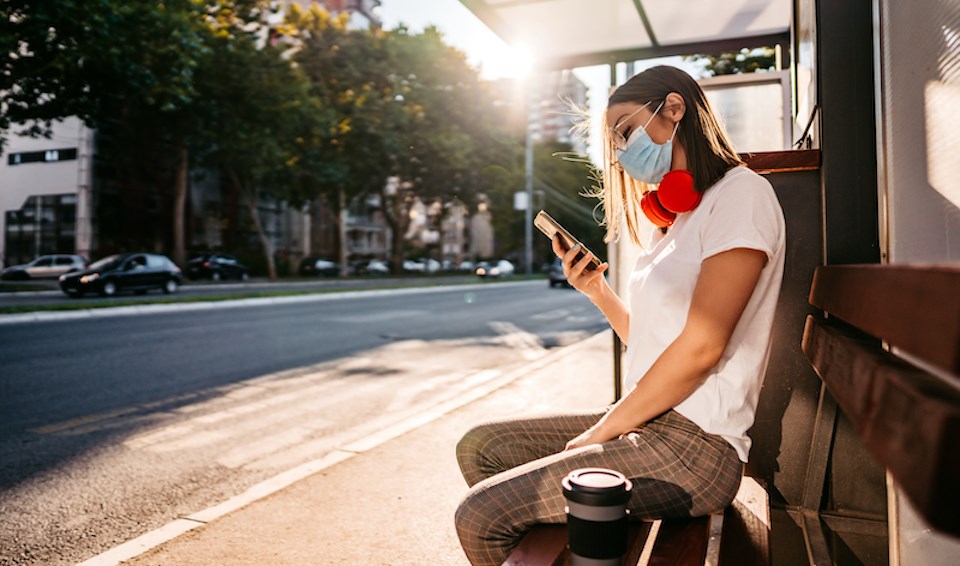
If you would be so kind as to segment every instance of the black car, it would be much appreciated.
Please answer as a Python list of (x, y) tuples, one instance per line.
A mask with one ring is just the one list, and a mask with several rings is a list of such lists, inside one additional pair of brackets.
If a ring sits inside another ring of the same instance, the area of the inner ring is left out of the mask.
[(62, 275), (59, 279), (60, 288), (69, 296), (80, 296), (89, 292), (96, 292), (105, 296), (112, 296), (122, 291), (131, 290), (141, 294), (153, 289), (159, 289), (168, 294), (176, 292), (182, 281), (182, 274), (180, 268), (166, 256), (147, 253), (125, 253), (109, 256), (95, 262), (83, 271)]
[(194, 258), (189, 261), (186, 268), (186, 275), (192, 279), (208, 278), (214, 281), (231, 278), (246, 281), (250, 275), (250, 268), (237, 260), (234, 256), (223, 254), (206, 254)]
[(560, 258), (556, 258), (550, 266), (548, 271), (549, 285), (551, 288), (555, 286), (569, 286), (569, 283), (564, 272), (562, 260)]

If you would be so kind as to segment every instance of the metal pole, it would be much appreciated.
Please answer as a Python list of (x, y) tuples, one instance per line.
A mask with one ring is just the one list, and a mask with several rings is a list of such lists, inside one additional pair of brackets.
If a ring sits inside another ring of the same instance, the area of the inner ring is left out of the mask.
[[(613, 361), (613, 376), (614, 402), (620, 401), (622, 395), (622, 357), (623, 345), (618, 334), (614, 330), (612, 347)], [(611, 243), (608, 249), (608, 256), (610, 263), (610, 271), (607, 276), (612, 280), (615, 292), (620, 293), (620, 269), (619, 252), (620, 248), (618, 243)], [(617, 69), (617, 62), (610, 64), (610, 88), (618, 86)], [(625, 72), (627, 81), (634, 73), (634, 62), (627, 62)]]
[(41, 204), (42, 197), (39, 195), (35, 195), (35, 229), (34, 227), (35, 235), (35, 257), (39, 257), (41, 254)]
[(528, 80), (526, 98), (526, 130), (525, 153), (525, 180), (526, 196), (525, 219), (525, 274), (532, 275), (532, 219), (533, 197), (533, 144), (531, 112), (533, 98), (533, 81)]

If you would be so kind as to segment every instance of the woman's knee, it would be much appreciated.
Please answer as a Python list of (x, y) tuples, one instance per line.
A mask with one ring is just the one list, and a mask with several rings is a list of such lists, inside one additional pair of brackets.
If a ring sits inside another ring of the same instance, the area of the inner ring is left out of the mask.
[(476, 426), (463, 435), (456, 446), (456, 458), (462, 473), (468, 484), (472, 486), (491, 474), (489, 463), (489, 450), (492, 441), (495, 436), (492, 425), (485, 424)]

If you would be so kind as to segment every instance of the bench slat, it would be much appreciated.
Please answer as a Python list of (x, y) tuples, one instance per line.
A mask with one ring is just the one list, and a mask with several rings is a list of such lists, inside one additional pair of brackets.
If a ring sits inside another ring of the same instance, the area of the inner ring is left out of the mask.
[[(502, 566), (566, 566), (570, 564), (570, 554), (567, 548), (567, 528), (565, 524), (541, 524), (534, 526), (508, 557)], [(638, 563), (651, 527), (651, 522), (631, 522), (628, 533), (628, 544), (623, 563), (632, 566)]]
[(764, 486), (755, 479), (745, 475), (742, 480), (740, 488), (734, 502), (724, 511), (723, 534), (720, 544), (720, 566), (769, 566), (771, 562), (769, 542), (771, 526), (769, 495)]
[(566, 525), (560, 524), (542, 524), (535, 527), (523, 538), (521, 542), (511, 553), (502, 566), (560, 566), (563, 562), (563, 556), (566, 548), (567, 538), (567, 532)]
[(661, 522), (659, 531), (653, 546), (653, 550), (648, 563), (649, 566), (703, 566), (706, 554), (709, 537), (710, 516), (688, 519), (673, 519)]
[(820, 150), (789, 150), (786, 151), (743, 153), (739, 155), (745, 162), (748, 167), (758, 173), (763, 174), (819, 170), (821, 158)]
[(872, 335), (926, 362), (956, 374), (960, 373), (960, 267), (937, 266), (846, 265), (842, 266), (820, 266), (815, 273), (810, 294), (810, 303)]
[(801, 347), (816, 371), (840, 405), (873, 457), (888, 469), (916, 508), (933, 527), (960, 536), (960, 491), (954, 487), (960, 472), (960, 393), (939, 379), (880, 349), (876, 341), (834, 323), (808, 316)]

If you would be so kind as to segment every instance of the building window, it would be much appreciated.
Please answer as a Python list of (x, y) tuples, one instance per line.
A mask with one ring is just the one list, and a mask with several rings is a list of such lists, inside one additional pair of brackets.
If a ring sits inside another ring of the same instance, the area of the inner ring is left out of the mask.
[(65, 194), (63, 195), (31, 196), (20, 210), (6, 211), (4, 263), (10, 265), (25, 263), (40, 255), (60, 253), (74, 253), (75, 245), (76, 194)]
[(41, 163), (77, 160), (77, 148), (66, 148), (64, 149), (57, 149), (29, 152), (12, 153), (8, 155), (8, 165), (16, 165), (30, 163)]

